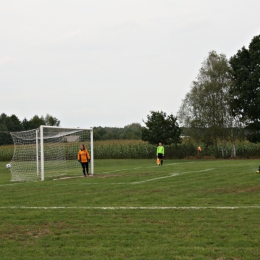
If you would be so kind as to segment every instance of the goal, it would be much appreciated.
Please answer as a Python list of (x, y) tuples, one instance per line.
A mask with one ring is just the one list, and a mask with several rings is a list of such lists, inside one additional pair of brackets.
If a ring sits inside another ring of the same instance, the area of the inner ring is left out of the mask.
[(94, 175), (94, 161), (93, 138), (93, 128), (86, 129), (78, 128), (67, 128), (43, 125), (36, 129), (19, 132), (11, 132), (11, 135), (14, 142), (14, 152), (13, 157), (10, 163), (11, 165), (11, 175), (12, 177), (11, 181), (24, 181), (43, 180), (48, 177), (69, 176), (78, 176), (82, 173), (80, 164), (77, 160), (77, 155), (80, 148), (80, 145), (84, 143), (89, 152), (91, 157), (90, 166), (90, 174)]

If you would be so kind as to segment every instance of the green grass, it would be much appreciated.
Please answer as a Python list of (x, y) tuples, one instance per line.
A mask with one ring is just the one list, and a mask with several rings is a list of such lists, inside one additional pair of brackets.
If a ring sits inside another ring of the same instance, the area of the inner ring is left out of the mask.
[(20, 260), (41, 259), (45, 260), (52, 259), (62, 260), (73, 259), (198, 259), (241, 259), (260, 259), (259, 239), (260, 235), (259, 215), (260, 211), (260, 174), (256, 174), (259, 162), (255, 160), (214, 160), (210, 161), (166, 160), (163, 167), (156, 166), (155, 160), (95, 160), (95, 177), (83, 178), (79, 169), (78, 177), (56, 180), (50, 178), (43, 182), (10, 182), (10, 173), (5, 167), (6, 162), (0, 162), (0, 187), (1, 191), (0, 210), (0, 244), (1, 260), (19, 259)]

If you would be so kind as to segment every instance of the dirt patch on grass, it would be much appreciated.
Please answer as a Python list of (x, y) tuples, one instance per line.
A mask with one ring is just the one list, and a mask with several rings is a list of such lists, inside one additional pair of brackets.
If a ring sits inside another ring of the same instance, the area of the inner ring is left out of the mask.
[(16, 226), (12, 226), (14, 225), (10, 226), (7, 226), (5, 231), (1, 232), (2, 233), (1, 236), (3, 239), (12, 240), (26, 240), (26, 236), (28, 239), (28, 236), (36, 239), (41, 237), (44, 236), (51, 234), (51, 232), (48, 225), (34, 226), (34, 227), (26, 225)]
[(48, 228), (44, 227), (46, 228), (42, 227), (44, 228), (40, 228), (28, 231), (27, 234), (32, 237), (36, 239), (37, 239), (43, 236), (46, 236), (52, 233), (51, 232)]
[(213, 190), (213, 192), (218, 193), (259, 193), (260, 191), (260, 186), (254, 186), (250, 187), (245, 187), (229, 188), (220, 188)]

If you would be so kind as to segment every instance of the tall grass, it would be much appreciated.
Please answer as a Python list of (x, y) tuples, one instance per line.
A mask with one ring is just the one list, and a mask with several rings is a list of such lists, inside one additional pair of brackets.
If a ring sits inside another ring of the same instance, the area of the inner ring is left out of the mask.
[[(140, 140), (110, 140), (106, 141), (94, 141), (94, 155), (96, 159), (148, 159), (155, 158), (156, 154), (156, 145), (152, 145), (147, 143)], [(197, 144), (190, 141), (184, 140), (183, 143), (176, 146), (174, 145), (165, 145), (165, 158), (170, 159), (181, 159), (189, 157), (197, 157)], [(246, 141), (241, 142), (236, 142), (236, 154), (238, 158), (260, 158), (260, 143), (256, 144)], [(12, 158), (14, 150), (13, 144), (8, 146), (0, 146), (0, 161), (10, 161)], [(211, 146), (206, 147), (202, 144), (200, 144), (202, 150), (200, 154), (200, 158), (213, 157), (215, 156), (215, 147)], [(67, 159), (72, 159), (76, 158), (77, 149), (73, 148), (72, 150), (68, 142), (65, 146)], [(224, 148), (225, 150), (225, 154), (224, 158), (230, 158), (232, 153), (232, 147), (231, 143), (227, 143)], [(218, 158), (222, 158), (222, 148), (220, 145), (218, 148)], [(34, 149), (32, 154), (36, 154), (35, 153)]]
[(5, 146), (0, 146), (0, 161), (10, 161), (13, 155), (14, 151), (14, 145), (7, 145)]
[(111, 141), (98, 141), (94, 143), (94, 154), (95, 158), (100, 159), (138, 159), (143, 158), (141, 159), (151, 158), (155, 157), (156, 151), (156, 147), (145, 142), (143, 142), (139, 140), (115, 140)]

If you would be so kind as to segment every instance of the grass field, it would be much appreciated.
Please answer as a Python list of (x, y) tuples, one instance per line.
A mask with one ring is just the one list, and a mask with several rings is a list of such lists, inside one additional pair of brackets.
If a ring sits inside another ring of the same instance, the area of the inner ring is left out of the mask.
[(95, 160), (95, 173), (94, 177), (82, 178), (80, 170), (78, 177), (57, 180), (49, 179), (43, 182), (26, 182), (20, 183), (10, 182), (10, 173), (5, 167), (6, 162), (0, 162), (0, 188), (1, 192), (0, 215), (0, 260), (18, 259), (23, 260), (40, 259), (44, 260), (53, 259), (61, 260), (78, 259), (190, 259), (246, 260), (260, 259), (260, 174), (255, 173), (259, 165), (258, 160), (193, 160), (166, 160), (164, 166), (160, 167), (155, 164), (155, 160)]

